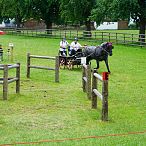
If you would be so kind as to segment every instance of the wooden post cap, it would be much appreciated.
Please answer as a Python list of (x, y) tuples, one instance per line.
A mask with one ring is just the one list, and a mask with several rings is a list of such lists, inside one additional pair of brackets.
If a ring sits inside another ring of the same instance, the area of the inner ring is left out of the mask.
[(103, 80), (108, 80), (109, 74), (108, 72), (103, 72), (102, 74)]

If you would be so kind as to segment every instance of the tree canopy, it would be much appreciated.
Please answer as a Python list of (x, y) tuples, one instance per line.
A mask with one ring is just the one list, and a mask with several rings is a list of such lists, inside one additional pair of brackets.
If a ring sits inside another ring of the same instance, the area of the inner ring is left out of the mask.
[(116, 1), (118, 0), (113, 0), (112, 7), (111, 5), (112, 9), (112, 16), (113, 18), (122, 19), (127, 19), (132, 18), (135, 22), (139, 24), (140, 30), (140, 34), (145, 34), (146, 17), (146, 0), (126, 0), (124, 1), (120, 0)]
[(31, 2), (31, 0), (0, 0), (1, 9), (0, 11), (1, 19), (6, 20), (15, 18), (16, 23), (18, 28), (20, 27), (20, 25), (24, 19), (26, 19), (29, 15), (30, 8)]
[(113, 0), (97, 0), (96, 6), (92, 9), (90, 18), (95, 21), (96, 21), (99, 26), (102, 22), (103, 22), (108, 19), (112, 19), (110, 18), (109, 18), (111, 14), (110, 10), (111, 2)]
[(59, 0), (33, 0), (32, 7), (33, 17), (37, 19), (41, 19), (44, 20), (45, 23), (47, 27), (45, 28), (50, 29), (52, 28), (52, 24), (53, 22), (57, 22), (57, 21), (59, 18)]
[(131, 17), (138, 25), (139, 23), (140, 30), (139, 34), (145, 34), (146, 16), (146, 0), (98, 0), (101, 1), (97, 3), (95, 8), (92, 10), (92, 14), (91, 16), (93, 20), (97, 21), (98, 25), (99, 24), (105, 20), (107, 19), (116, 21), (121, 20), (129, 20)]
[(92, 30), (91, 29), (90, 21), (96, 21), (98, 25), (99, 24), (104, 21), (109, 21), (128, 20), (131, 18), (139, 25), (140, 29), (140, 34), (145, 34), (146, 16), (146, 0), (79, 0), (81, 1), (75, 0), (0, 0), (0, 18), (1, 20), (5, 20), (11, 18), (15, 18), (16, 24), (17, 22), (17, 27), (20, 27), (21, 22), (26, 19), (31, 17), (40, 20), (40, 19), (44, 20), (45, 23), (48, 29), (52, 28), (52, 23), (56, 23), (61, 20), (60, 19), (60, 15), (65, 21), (71, 21), (77, 23), (81, 23), (86, 25), (86, 30), (88, 31)]
[(80, 22), (84, 22), (86, 26), (86, 30), (90, 31), (91, 29), (90, 24), (91, 20), (89, 16), (91, 15), (91, 11), (94, 7), (96, 3), (96, 0), (79, 0), (81, 1), (75, 0), (61, 0), (61, 4), (60, 7), (61, 11), (61, 15), (67, 22), (67, 20), (71, 20), (71, 21), (76, 23)]

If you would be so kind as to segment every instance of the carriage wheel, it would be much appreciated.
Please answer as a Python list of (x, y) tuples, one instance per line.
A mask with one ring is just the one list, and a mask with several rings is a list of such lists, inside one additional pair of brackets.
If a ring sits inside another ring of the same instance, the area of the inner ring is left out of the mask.
[(73, 67), (73, 61), (72, 60), (68, 60), (67, 63), (67, 68), (71, 70)]
[(66, 59), (62, 58), (60, 60), (60, 69), (63, 65), (65, 69), (65, 60)]

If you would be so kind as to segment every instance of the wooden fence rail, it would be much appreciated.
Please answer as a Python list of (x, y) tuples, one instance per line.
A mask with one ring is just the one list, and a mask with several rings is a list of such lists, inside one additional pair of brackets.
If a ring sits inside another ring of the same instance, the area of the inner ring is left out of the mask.
[[(16, 63), (18, 64), (10, 65), (2, 65), (1, 63), (0, 68), (0, 70), (3, 70), (3, 78), (0, 78), (0, 84), (4, 85), (3, 86), (3, 99), (6, 100), (7, 100), (8, 92), (8, 84), (16, 81), (16, 93), (20, 93), (20, 63)], [(16, 76), (14, 77), (8, 77), (8, 70), (10, 69), (14, 69), (12, 68), (16, 68)]]
[[(42, 69), (49, 70), (54, 70), (55, 72), (55, 82), (59, 82), (59, 56), (53, 57), (48, 56), (44, 56), (30, 55), (30, 53), (28, 53), (27, 56), (27, 78), (30, 78), (30, 68)], [(41, 66), (31, 65), (31, 58), (41, 59), (45, 59), (54, 60), (55, 62), (55, 68), (45, 67), (47, 66)]]
[(83, 64), (82, 67), (82, 80), (83, 92), (86, 92), (87, 94), (87, 96), (90, 100), (91, 98), (91, 67), (92, 66)]
[(59, 38), (63, 39), (61, 38), (65, 37), (68, 39), (74, 39), (74, 37), (78, 37), (80, 39), (84, 39), (88, 41), (104, 42), (107, 41), (112, 42), (117, 44), (132, 45), (144, 47), (146, 47), (146, 36), (145, 34), (131, 33), (120, 33), (101, 31), (91, 31), (93, 32), (78, 30), (68, 30), (50, 29), (18, 29), (12, 28), (14, 29), (6, 28), (0, 28), (5, 31), (6, 31), (7, 34), (23, 36), (40, 37), (58, 38)]
[[(92, 80), (92, 108), (97, 108), (97, 95), (102, 101), (102, 118), (101, 116), (102, 121), (107, 121), (108, 119), (108, 72), (103, 72), (102, 76), (101, 76), (94, 71), (93, 73)], [(102, 92), (101, 94), (98, 90), (98, 81), (101, 81), (102, 83)]]

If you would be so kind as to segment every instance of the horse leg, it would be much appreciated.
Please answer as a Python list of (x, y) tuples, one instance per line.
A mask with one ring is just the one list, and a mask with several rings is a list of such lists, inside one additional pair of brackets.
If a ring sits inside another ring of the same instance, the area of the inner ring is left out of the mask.
[(95, 68), (98, 69), (99, 69), (99, 62), (100, 61), (96, 60), (97, 67)]
[(90, 59), (91, 61), (91, 56), (87, 56), (86, 59), (86, 65), (89, 65)]
[(108, 59), (106, 59), (105, 62), (108, 72), (110, 73), (110, 71), (108, 63)]
[(94, 68), (94, 72), (95, 70), (98, 74), (99, 65), (99, 62), (100, 61), (96, 60), (96, 64), (97, 64), (96, 68)]

